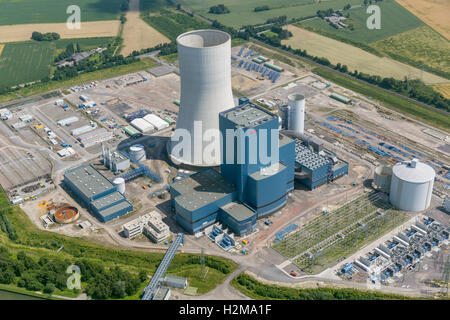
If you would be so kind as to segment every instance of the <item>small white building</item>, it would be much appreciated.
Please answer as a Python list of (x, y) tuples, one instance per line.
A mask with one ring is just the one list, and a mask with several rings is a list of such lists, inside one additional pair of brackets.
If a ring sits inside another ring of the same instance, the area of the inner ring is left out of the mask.
[(25, 122), (33, 119), (33, 116), (28, 114), (26, 114), (19, 117), (20, 122), (21, 121)]
[(61, 157), (65, 157), (70, 156), (75, 154), (75, 150), (73, 148), (69, 147), (68, 147), (66, 148), (65, 148), (57, 152), (57, 154)]

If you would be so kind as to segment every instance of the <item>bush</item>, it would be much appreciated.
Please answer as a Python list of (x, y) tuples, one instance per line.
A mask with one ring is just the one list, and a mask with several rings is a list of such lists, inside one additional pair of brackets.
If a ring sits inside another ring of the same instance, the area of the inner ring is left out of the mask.
[(60, 35), (57, 33), (51, 32), (43, 34), (39, 32), (36, 31), (32, 33), (32, 35), (31, 39), (38, 41), (53, 41), (58, 40), (60, 39)]
[(52, 294), (55, 290), (56, 288), (54, 284), (52, 283), (47, 283), (45, 287), (44, 288), (43, 292), (48, 294)]
[(218, 4), (218, 5), (210, 7), (209, 11), (207, 12), (214, 14), (225, 14), (230, 13), (230, 10), (223, 4)]

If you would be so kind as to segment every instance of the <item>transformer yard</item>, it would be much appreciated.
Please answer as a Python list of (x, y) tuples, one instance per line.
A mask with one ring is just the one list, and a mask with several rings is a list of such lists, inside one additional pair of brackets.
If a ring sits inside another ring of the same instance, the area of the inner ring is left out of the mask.
[[(278, 166), (252, 165), (228, 165), (201, 167), (176, 163), (171, 157), (170, 140), (178, 125), (189, 127), (179, 119), (181, 93), (178, 61), (169, 66), (154, 57), (160, 66), (123, 76), (71, 87), (54, 96), (24, 103), (0, 104), (0, 183), (12, 203), (20, 205), (36, 226), (43, 230), (137, 250), (166, 250), (183, 235), (182, 251), (188, 253), (205, 253), (230, 258), (257, 276), (282, 284), (309, 281), (314, 278), (351, 287), (365, 287), (418, 296), (434, 296), (442, 289), (435, 284), (441, 279), (448, 256), (450, 217), (443, 207), (443, 200), (450, 195), (450, 139), (449, 134), (387, 109), (372, 100), (322, 79), (300, 63), (287, 63), (279, 58), (280, 53), (253, 44), (230, 48), (230, 80), (235, 105), (208, 116), (224, 133), (226, 128), (242, 128), (259, 133), (262, 128), (281, 129), (277, 135), (279, 156)], [(435, 174), (426, 176), (429, 193), (411, 208), (401, 205), (409, 199), (391, 200), (389, 194), (400, 195), (400, 189), (390, 189), (399, 184), (413, 188), (411, 192), (423, 192), (408, 185), (425, 171)], [(172, 297), (187, 298), (182, 289), (173, 289)], [(302, 103), (295, 106), (287, 100), (291, 96), (301, 97)], [(396, 164), (410, 170), (396, 178)], [(375, 168), (385, 166), (383, 175), (374, 179)], [(384, 186), (380, 181), (385, 175), (388, 180)]]

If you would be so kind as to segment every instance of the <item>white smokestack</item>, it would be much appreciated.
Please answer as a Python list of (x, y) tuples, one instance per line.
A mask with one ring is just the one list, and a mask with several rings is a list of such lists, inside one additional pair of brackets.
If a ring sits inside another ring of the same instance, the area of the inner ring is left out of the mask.
[[(203, 134), (208, 129), (219, 129), (219, 113), (235, 106), (232, 93), (231, 80), (231, 39), (229, 34), (218, 30), (197, 30), (184, 33), (177, 37), (177, 41), (181, 82), (181, 91), (180, 106), (176, 129), (187, 129), (191, 134), (191, 154), (183, 154), (180, 158), (177, 154), (170, 154), (173, 161), (197, 166), (210, 165), (220, 165), (221, 155), (217, 157), (219, 163), (194, 163), (194, 153), (199, 154), (209, 142), (194, 146), (194, 141), (202, 141), (201, 137), (196, 137), (194, 133), (194, 121), (201, 121)], [(220, 141), (215, 141), (215, 150), (220, 151)], [(178, 142), (172, 142), (170, 149), (172, 153), (173, 146)]]
[(289, 125), (289, 129), (297, 133), (304, 133), (305, 106), (305, 97), (300, 94), (292, 94), (288, 96), (288, 104), (290, 108)]

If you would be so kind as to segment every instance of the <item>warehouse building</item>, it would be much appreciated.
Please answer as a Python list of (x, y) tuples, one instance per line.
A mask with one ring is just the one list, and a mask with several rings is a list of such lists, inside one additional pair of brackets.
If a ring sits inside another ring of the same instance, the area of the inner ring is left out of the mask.
[(154, 126), (142, 118), (138, 118), (131, 121), (131, 125), (141, 132), (144, 133), (151, 131), (155, 129)]
[(149, 114), (145, 116), (144, 115), (143, 119), (148, 122), (157, 130), (161, 130), (165, 128), (169, 127), (169, 126), (168, 122), (165, 121), (156, 115), (152, 114)]
[(57, 124), (60, 126), (66, 126), (76, 122), (80, 119), (79, 118), (75, 116), (73, 116), (63, 119), (57, 121)]
[(113, 138), (113, 133), (108, 131), (104, 128), (100, 128), (93, 131), (80, 135), (77, 139), (79, 141), (82, 146), (86, 148), (109, 140)]
[[(248, 103), (219, 113), (219, 126), (224, 138), (227, 129), (240, 130), (245, 134), (244, 147), (245, 161), (238, 160), (238, 153), (228, 154), (226, 148), (222, 148), (222, 158), (221, 173), (211, 168), (200, 171), (182, 180), (177, 181), (170, 185), (170, 192), (172, 199), (172, 205), (175, 210), (177, 222), (190, 233), (197, 233), (203, 231), (206, 227), (218, 221), (229, 227), (236, 235), (241, 236), (252, 233), (256, 226), (256, 220), (277, 210), (286, 204), (288, 192), (292, 191), (294, 187), (294, 140), (278, 132), (278, 117), (253, 103)], [(271, 158), (271, 130), (276, 130), (276, 139), (274, 143), (278, 152), (278, 163), (266, 164), (257, 155), (255, 161), (249, 161), (252, 156), (251, 147), (267, 143), (266, 148)], [(267, 136), (263, 141), (259, 135), (261, 129), (267, 129)], [(236, 147), (238, 137), (234, 135), (234, 141)], [(232, 161), (226, 161), (228, 157), (234, 157)]]
[(121, 216), (132, 211), (134, 206), (121, 194), (117, 190), (117, 186), (112, 183), (92, 166), (88, 165), (86, 166), (82, 166), (66, 171), (64, 175), (64, 184), (72, 191), (76, 198), (80, 200), (101, 222), (106, 222)]

